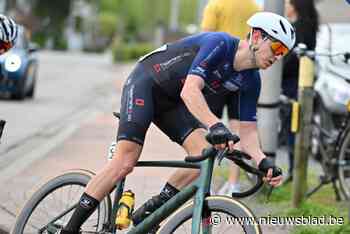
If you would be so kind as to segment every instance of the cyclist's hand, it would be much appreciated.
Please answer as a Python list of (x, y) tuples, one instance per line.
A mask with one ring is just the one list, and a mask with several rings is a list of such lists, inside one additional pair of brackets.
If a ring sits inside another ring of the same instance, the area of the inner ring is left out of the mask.
[(212, 144), (215, 148), (219, 150), (223, 150), (227, 147), (229, 147), (229, 151), (232, 152), (234, 149), (234, 144), (239, 141), (239, 137), (233, 134), (227, 129), (223, 123), (219, 122), (209, 127), (209, 132), (206, 137), (207, 141)]
[(264, 177), (264, 181), (269, 183), (271, 186), (275, 187), (281, 184), (282, 180), (282, 170), (274, 164), (273, 160), (269, 158), (266, 158), (262, 159), (258, 166), (259, 170), (265, 173), (266, 175), (266, 177)]

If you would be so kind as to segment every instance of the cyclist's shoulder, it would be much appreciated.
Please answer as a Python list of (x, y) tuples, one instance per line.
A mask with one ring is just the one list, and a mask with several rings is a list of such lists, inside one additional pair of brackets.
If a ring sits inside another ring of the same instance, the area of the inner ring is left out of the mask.
[(201, 45), (207, 45), (212, 44), (214, 45), (219, 44), (223, 44), (227, 46), (228, 47), (232, 47), (232, 46), (236, 47), (239, 43), (239, 38), (233, 36), (226, 32), (205, 32), (207, 33), (203, 33), (201, 39)]
[(203, 33), (204, 37), (208, 39), (215, 40), (225, 39), (226, 40), (231, 40), (235, 38), (229, 34), (230, 33), (219, 31), (213, 31), (211, 32), (207, 32)]

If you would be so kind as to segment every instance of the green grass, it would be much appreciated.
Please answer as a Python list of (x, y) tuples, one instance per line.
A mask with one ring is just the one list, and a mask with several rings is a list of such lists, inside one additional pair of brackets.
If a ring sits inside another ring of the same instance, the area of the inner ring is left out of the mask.
[[(350, 233), (350, 226), (348, 218), (349, 205), (344, 202), (336, 202), (335, 195), (332, 187), (330, 184), (323, 187), (304, 202), (297, 208), (293, 208), (290, 206), (292, 197), (292, 193), (291, 184), (283, 186), (276, 189), (273, 193), (270, 200), (274, 207), (281, 207), (280, 211), (276, 212), (274, 216), (303, 217), (323, 217), (328, 218), (331, 216), (343, 221), (344, 225), (306, 225), (308, 226), (299, 225), (294, 228), (292, 232), (294, 234), (341, 234)], [(310, 175), (308, 179), (309, 181), (309, 188), (315, 186), (317, 183), (317, 179), (314, 175)]]
[[(291, 204), (292, 196), (292, 185), (291, 183), (281, 186), (273, 190), (268, 203), (265, 205), (271, 207), (271, 216), (278, 217), (307, 217), (309, 216), (315, 219), (317, 217), (325, 217), (326, 221), (331, 216), (343, 221), (343, 225), (298, 225), (290, 232), (293, 234), (350, 234), (350, 224), (348, 216), (348, 212), (350, 212), (350, 204), (345, 202), (340, 202), (336, 201), (335, 194), (331, 184), (326, 185), (301, 204), (299, 208), (292, 208)], [(308, 179), (308, 189), (312, 188), (318, 184), (318, 176), (316, 172), (309, 170)], [(215, 170), (215, 176), (220, 176), (226, 180), (228, 173), (227, 167), (222, 167), (219, 169)], [(257, 201), (259, 203), (264, 202), (266, 198), (264, 191), (261, 196), (258, 196)], [(244, 177), (240, 176), (243, 180)]]

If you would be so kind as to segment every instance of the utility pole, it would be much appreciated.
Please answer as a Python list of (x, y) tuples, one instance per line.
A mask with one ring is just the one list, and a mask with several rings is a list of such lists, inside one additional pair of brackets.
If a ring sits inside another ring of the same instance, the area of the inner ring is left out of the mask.
[[(301, 51), (300, 63), (299, 70), (299, 79), (298, 98), (299, 114), (297, 111), (293, 111), (292, 119), (297, 118), (299, 123), (299, 128), (295, 128), (296, 132), (295, 152), (294, 157), (295, 157), (294, 164), (293, 176), (292, 191), (292, 204), (294, 208), (298, 207), (304, 199), (307, 188), (307, 173), (308, 157), (310, 149), (312, 125), (311, 125), (313, 109), (313, 100), (314, 92), (313, 88), (314, 78), (314, 65), (312, 59), (306, 56), (306, 54)], [(304, 51), (307, 46), (304, 45)]]
[[(281, 91), (282, 61), (277, 61), (274, 65), (267, 69), (261, 71), (262, 79), (262, 85), (261, 94), (259, 99), (258, 110), (258, 128), (261, 141), (261, 145), (264, 153), (268, 156), (275, 158), (276, 154), (277, 147), (278, 131), (276, 126), (278, 122), (279, 104), (279, 98)], [(267, 11), (276, 13), (283, 16), (284, 8), (284, 0), (265, 0), (264, 5), (264, 10)]]
[(0, 0), (0, 11), (1, 13), (5, 13), (6, 5), (6, 0)]
[(178, 0), (171, 0), (170, 19), (170, 27), (169, 27), (172, 32), (174, 32), (178, 31), (179, 22), (178, 24), (179, 17), (180, 1)]

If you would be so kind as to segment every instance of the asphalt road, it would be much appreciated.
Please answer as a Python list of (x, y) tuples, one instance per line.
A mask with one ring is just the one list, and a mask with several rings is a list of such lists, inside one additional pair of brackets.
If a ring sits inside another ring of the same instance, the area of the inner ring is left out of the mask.
[[(116, 80), (126, 77), (131, 67), (127, 64), (121, 65), (113, 65), (109, 56), (105, 55), (41, 51), (38, 55), (40, 62), (39, 74), (36, 93), (34, 99), (27, 99), (23, 101), (0, 99), (0, 118), (7, 121), (0, 147), (0, 227), (5, 226), (9, 230), (8, 223), (13, 223), (12, 219), (18, 209), (17, 205), (23, 202), (24, 198), (18, 198), (18, 194), (25, 194), (22, 188), (13, 188), (9, 182), (14, 179), (24, 171), (29, 170), (42, 159), (55, 147), (63, 142), (77, 130), (81, 124), (95, 117), (98, 113), (105, 112), (111, 113), (119, 103), (120, 94), (115, 84)], [(17, 201), (9, 201), (9, 197), (13, 197), (14, 192)]]

